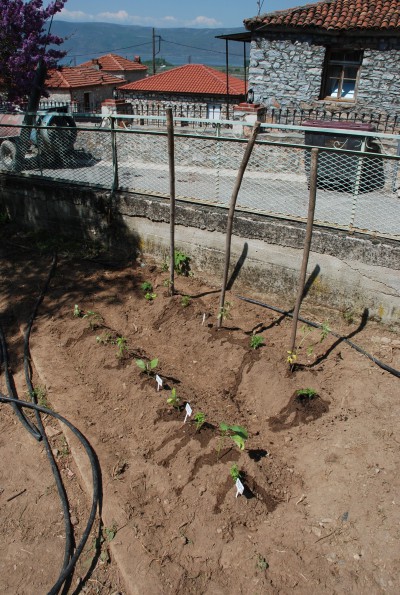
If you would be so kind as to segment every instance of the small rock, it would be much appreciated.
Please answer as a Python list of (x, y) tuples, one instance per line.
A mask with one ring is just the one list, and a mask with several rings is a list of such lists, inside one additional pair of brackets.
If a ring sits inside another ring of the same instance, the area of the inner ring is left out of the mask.
[(318, 537), (321, 537), (322, 533), (321, 528), (317, 527), (312, 527), (311, 529), (314, 534)]
[(290, 436), (286, 436), (284, 440), (286, 444), (287, 443), (288, 443), (292, 441), (292, 437)]
[(360, 554), (356, 554), (352, 557), (356, 560), (360, 560), (361, 559), (361, 555)]
[(336, 555), (333, 551), (332, 553), (328, 554), (326, 557), (327, 560), (332, 563), (336, 561)]
[(206, 491), (206, 487), (202, 486), (199, 489), (199, 494), (201, 495)]
[(71, 525), (74, 526), (78, 525), (79, 522), (76, 516), (72, 516), (70, 517)]
[(220, 528), (216, 528), (218, 529), (216, 530), (218, 534), (221, 534), (222, 532), (222, 528), (218, 527)]
[(52, 449), (52, 452), (53, 456), (57, 457), (59, 455), (59, 451), (56, 447), (55, 449)]

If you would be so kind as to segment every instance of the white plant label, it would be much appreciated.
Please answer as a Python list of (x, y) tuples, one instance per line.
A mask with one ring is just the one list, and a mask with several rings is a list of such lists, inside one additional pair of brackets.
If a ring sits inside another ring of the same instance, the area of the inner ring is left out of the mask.
[(186, 413), (184, 421), (185, 424), (187, 420), (192, 414), (192, 409), (189, 403), (186, 403), (185, 409)]
[(157, 384), (157, 390), (158, 392), (163, 385), (163, 382), (162, 378), (158, 375), (155, 376), (155, 377)]
[(243, 495), (244, 491), (244, 486), (238, 477), (235, 484), (237, 492), (236, 493), (236, 499), (239, 495)]
[(204, 326), (206, 319), (206, 313), (204, 313), (203, 316), (202, 321), (202, 325)]

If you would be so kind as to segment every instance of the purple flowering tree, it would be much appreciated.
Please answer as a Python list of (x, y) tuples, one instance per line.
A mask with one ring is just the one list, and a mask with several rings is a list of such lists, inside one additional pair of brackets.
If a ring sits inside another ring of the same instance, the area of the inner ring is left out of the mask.
[(29, 96), (39, 60), (43, 58), (48, 68), (53, 68), (57, 65), (57, 61), (64, 56), (66, 52), (49, 47), (50, 45), (57, 46), (63, 43), (63, 39), (48, 33), (48, 24), (52, 16), (63, 8), (66, 0), (56, 0), (51, 2), (43, 9), (43, 0), (0, 0), (0, 85), (5, 91), (6, 100), (16, 102), (24, 100)]

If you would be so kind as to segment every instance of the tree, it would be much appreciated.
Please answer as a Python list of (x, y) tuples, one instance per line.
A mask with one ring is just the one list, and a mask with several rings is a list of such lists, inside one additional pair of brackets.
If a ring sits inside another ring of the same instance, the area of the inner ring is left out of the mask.
[(6, 100), (17, 102), (27, 98), (31, 90), (37, 65), (42, 57), (48, 68), (53, 68), (57, 65), (57, 61), (67, 53), (54, 48), (48, 48), (49, 45), (58, 46), (63, 43), (63, 39), (50, 33), (46, 27), (47, 21), (63, 8), (66, 0), (54, 0), (44, 9), (42, 0), (0, 0), (0, 84), (5, 90)]

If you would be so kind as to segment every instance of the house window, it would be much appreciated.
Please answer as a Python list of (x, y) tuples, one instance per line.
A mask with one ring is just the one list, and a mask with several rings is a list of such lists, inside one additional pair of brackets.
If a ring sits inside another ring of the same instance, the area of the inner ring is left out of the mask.
[(347, 100), (354, 101), (356, 93), (361, 63), (362, 63), (362, 51), (329, 49), (327, 52), (327, 56), (323, 81), (321, 99)]

